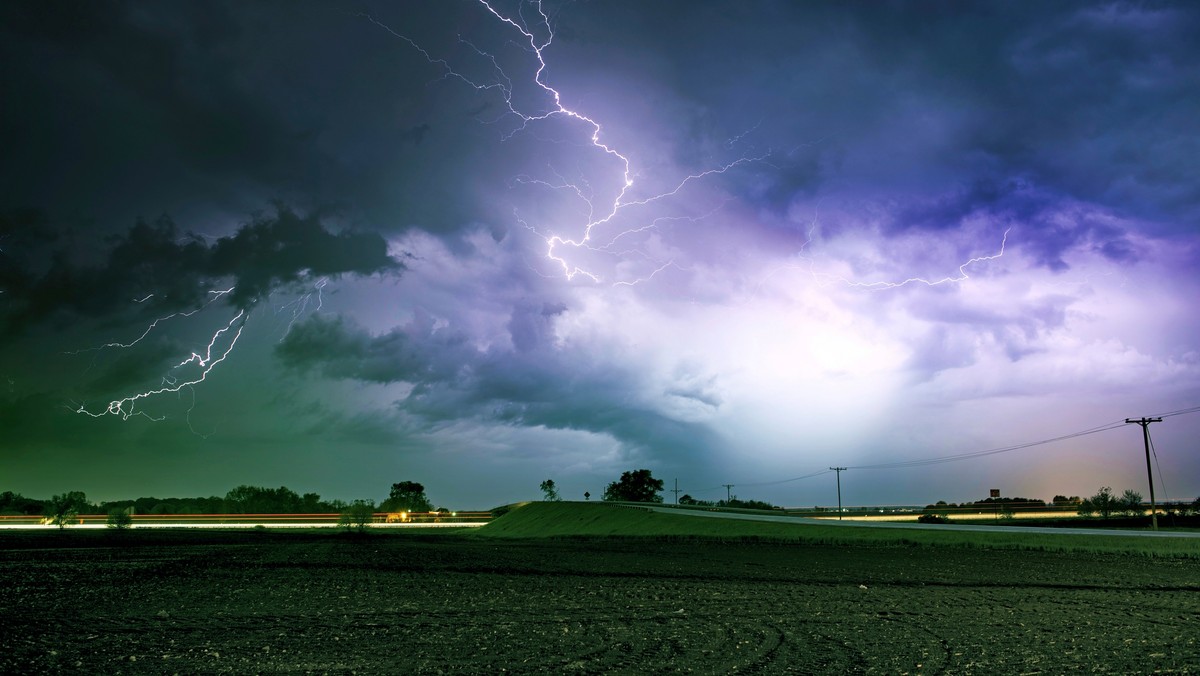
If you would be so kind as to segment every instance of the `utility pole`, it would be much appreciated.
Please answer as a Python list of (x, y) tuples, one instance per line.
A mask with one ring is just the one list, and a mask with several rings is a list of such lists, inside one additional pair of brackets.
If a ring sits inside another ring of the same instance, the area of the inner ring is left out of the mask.
[(727, 490), (727, 503), (731, 501), (731, 488), (735, 486), (732, 484), (723, 484), (724, 488), (725, 486)]
[(846, 467), (830, 467), (829, 470), (837, 472), (837, 483), (838, 505), (838, 512), (839, 520), (842, 520), (842, 503), (840, 487), (840, 472), (846, 470)]
[(1161, 422), (1162, 418), (1144, 418), (1134, 419), (1130, 418), (1125, 420), (1125, 424), (1139, 424), (1143, 429), (1146, 462), (1149, 482), (1151, 506), (1152, 524), (1152, 530), (1158, 530), (1157, 523), (1156, 505), (1150, 456), (1150, 438), (1148, 430), (1148, 425), (1155, 422)]
[(674, 493), (675, 499), (675, 504), (678, 505), (679, 503), (679, 497), (680, 489), (678, 489), (678, 480), (679, 479), (675, 478), (674, 483), (674, 489), (670, 492)]

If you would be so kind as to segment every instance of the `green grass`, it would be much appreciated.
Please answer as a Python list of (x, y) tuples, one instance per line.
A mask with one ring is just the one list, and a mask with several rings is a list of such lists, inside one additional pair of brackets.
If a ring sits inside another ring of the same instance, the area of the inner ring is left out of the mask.
[(725, 541), (777, 541), (817, 544), (899, 546), (945, 546), (990, 549), (1013, 549), (1097, 553), (1138, 554), (1144, 556), (1200, 559), (1200, 538), (1144, 538), (1101, 535), (1047, 534), (830, 526), (708, 518), (655, 512), (635, 507), (603, 503), (533, 502), (515, 506), (506, 514), (471, 534), (475, 537), (523, 538), (629, 537), (663, 539), (713, 539)]

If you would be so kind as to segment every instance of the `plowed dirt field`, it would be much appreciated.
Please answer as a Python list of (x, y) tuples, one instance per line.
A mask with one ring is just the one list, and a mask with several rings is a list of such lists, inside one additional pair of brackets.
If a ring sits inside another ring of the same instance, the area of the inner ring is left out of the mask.
[(621, 540), (498, 541), (458, 534), (372, 534), (359, 538), (329, 533), (189, 532), (125, 532), (0, 534), (0, 672), (7, 673), (543, 673), (549, 672), (850, 673), (1194, 673), (1200, 670), (1200, 563), (1194, 560), (909, 546), (857, 546)]

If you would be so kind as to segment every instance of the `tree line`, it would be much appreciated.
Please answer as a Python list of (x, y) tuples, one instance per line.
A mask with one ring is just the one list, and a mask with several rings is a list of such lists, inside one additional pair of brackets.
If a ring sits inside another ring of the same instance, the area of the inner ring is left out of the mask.
[(178, 498), (141, 497), (137, 499), (95, 502), (89, 501), (83, 491), (70, 491), (44, 500), (31, 498), (10, 491), (0, 492), (0, 515), (19, 516), (43, 516), (60, 525), (81, 514), (123, 514), (129, 516), (136, 514), (169, 515), (178, 514), (268, 514), (344, 513), (352, 507), (365, 508), (373, 512), (435, 512), (433, 504), (425, 494), (425, 487), (418, 482), (403, 481), (393, 484), (387, 498), (378, 504), (371, 500), (324, 500), (316, 493), (299, 494), (285, 486), (277, 488), (242, 485), (228, 491), (225, 496)]
[[(1103, 486), (1095, 495), (1085, 498), (1056, 495), (1050, 503), (1056, 507), (1074, 507), (1080, 516), (1086, 517), (1097, 516), (1102, 518), (1143, 516), (1148, 510), (1140, 493), (1129, 488), (1118, 496), (1111, 487)], [(940, 510), (989, 507), (998, 508), (1009, 513), (1025, 510), (1031, 510), (1050, 506), (1044, 501), (1019, 497), (1013, 498), (1002, 497), (955, 504), (942, 501), (926, 506), (925, 513), (936, 513)], [(1161, 504), (1157, 506), (1170, 514), (1178, 514), (1184, 516), (1200, 514), (1200, 497), (1191, 503), (1179, 503)]]

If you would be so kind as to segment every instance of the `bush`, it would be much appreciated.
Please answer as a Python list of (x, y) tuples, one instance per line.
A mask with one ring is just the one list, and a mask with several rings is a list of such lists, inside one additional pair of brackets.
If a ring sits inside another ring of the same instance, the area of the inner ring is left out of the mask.
[(356, 500), (342, 511), (339, 520), (339, 526), (344, 527), (348, 530), (354, 530), (363, 531), (369, 526), (373, 519), (375, 508), (373, 501)]
[(114, 508), (109, 510), (107, 521), (107, 527), (113, 529), (122, 530), (130, 528), (133, 521), (132, 516), (127, 508)]
[(950, 519), (942, 515), (930, 513), (924, 513), (919, 516), (917, 520), (919, 523), (940, 524), (950, 523)]

